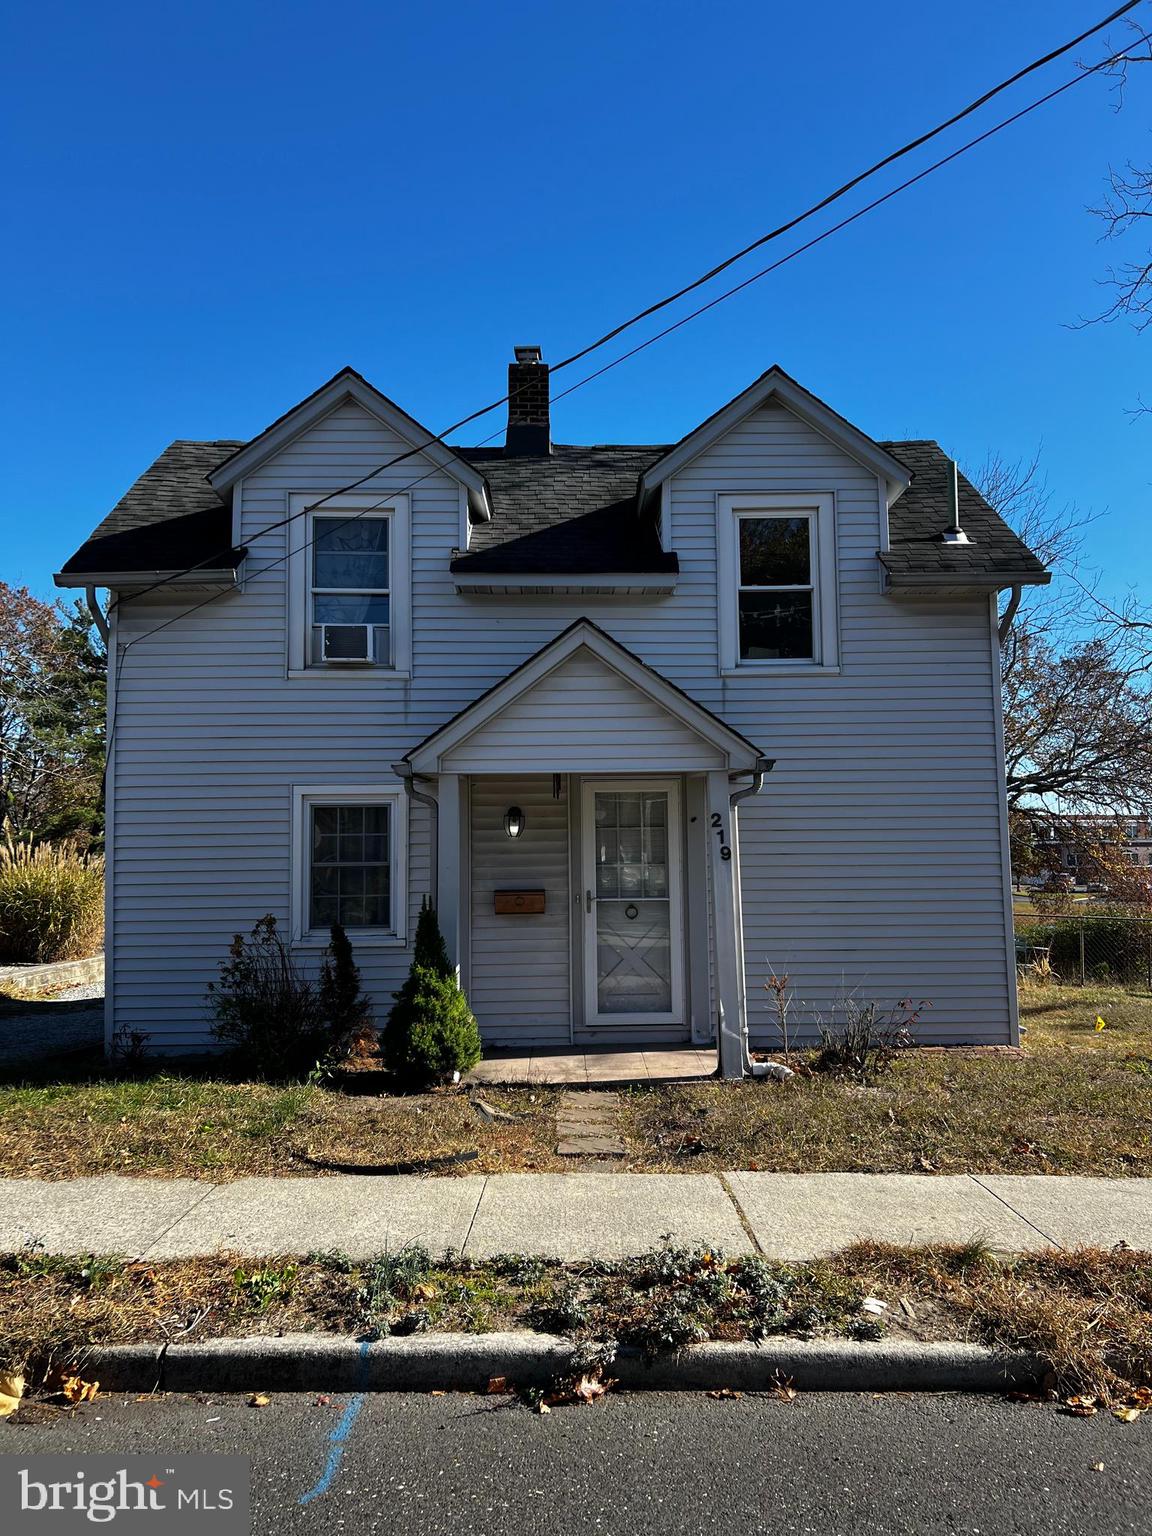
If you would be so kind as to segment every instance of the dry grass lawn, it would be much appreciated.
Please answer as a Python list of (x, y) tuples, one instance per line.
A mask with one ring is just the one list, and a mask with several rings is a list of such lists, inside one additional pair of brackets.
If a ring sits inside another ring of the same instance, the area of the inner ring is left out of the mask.
[(988, 1172), (1152, 1175), (1152, 997), (1114, 989), (1049, 986), (1022, 990), (1027, 1049), (1021, 1057), (911, 1051), (871, 1088), (818, 1075), (802, 1076), (784, 1086), (763, 1082), (640, 1088), (621, 1096), (628, 1155), (609, 1163), (554, 1156), (557, 1089), (484, 1089), (484, 1099), (514, 1118), (487, 1120), (476, 1111), (464, 1089), (403, 1097), (162, 1073), (0, 1084), (0, 1165), (7, 1176), (53, 1178), (102, 1173), (228, 1179), (247, 1174), (317, 1175), (323, 1172), (301, 1156), (384, 1171), (405, 1171), (412, 1163), (464, 1155), (468, 1160), (429, 1168), (447, 1174), (598, 1169), (691, 1171), (755, 1168), (767, 1171)]
[(555, 1094), (548, 1090), (486, 1090), (486, 1101), (516, 1118), (512, 1121), (485, 1121), (460, 1091), (411, 1096), (350, 1094), (312, 1085), (283, 1086), (163, 1074), (93, 1081), (0, 1087), (0, 1165), (8, 1177), (59, 1178), (108, 1173), (226, 1180), (245, 1175), (316, 1175), (323, 1172), (303, 1158), (366, 1167), (375, 1172), (410, 1171), (412, 1164), (474, 1153), (469, 1161), (445, 1166), (444, 1172), (470, 1173), (562, 1167), (554, 1155)]
[(1021, 1013), (1028, 1032), (1023, 1056), (911, 1051), (897, 1060), (891, 1072), (867, 1089), (819, 1074), (781, 1086), (759, 1082), (725, 1085), (710, 1082), (664, 1090), (638, 1090), (628, 1096), (628, 1132), (648, 1168), (703, 1170), (753, 1168), (766, 1171), (985, 1172), (1152, 1175), (1152, 997), (1111, 989), (1050, 986), (1021, 989)]

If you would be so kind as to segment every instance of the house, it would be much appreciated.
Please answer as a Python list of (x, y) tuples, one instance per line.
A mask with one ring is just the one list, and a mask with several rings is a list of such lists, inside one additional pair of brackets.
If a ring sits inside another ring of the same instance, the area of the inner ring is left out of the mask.
[(933, 441), (876, 442), (775, 366), (675, 444), (566, 446), (551, 442), (548, 369), (536, 348), (516, 348), (503, 447), (449, 448), (357, 373), (345, 369), (249, 441), (174, 441), (142, 475), (56, 577), (61, 586), (111, 589), (108, 1030), (147, 1031), (152, 1050), (183, 1052), (211, 1043), (204, 993), (233, 935), (270, 910), (306, 958), (342, 920), (381, 1016), (406, 972), (418, 904), (430, 894), (489, 1048), (719, 1041), (723, 1069), (738, 1074), (751, 1047), (778, 1043), (766, 976), (788, 972), (801, 1035), (842, 996), (931, 1001), (923, 1036), (941, 1043), (1017, 1040), (995, 594), (1049, 576)]
[[(1094, 848), (1114, 848), (1123, 860), (1134, 868), (1152, 869), (1152, 818), (1123, 812), (1090, 814), (1086, 813), (1064, 814), (1038, 831), (1032, 842), (1032, 851), (1046, 870), (1068, 874), (1079, 881), (1093, 861), (1086, 855)], [(1031, 876), (1028, 883), (1042, 883), (1044, 875)], [(1089, 869), (1088, 880), (1093, 878)]]

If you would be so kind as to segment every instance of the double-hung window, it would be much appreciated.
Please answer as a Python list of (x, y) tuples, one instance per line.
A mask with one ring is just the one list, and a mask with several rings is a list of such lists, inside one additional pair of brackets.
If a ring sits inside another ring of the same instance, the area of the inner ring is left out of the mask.
[(719, 497), (721, 667), (726, 671), (837, 665), (834, 503), (831, 495), (774, 494)]
[(362, 661), (388, 667), (391, 663), (389, 540), (390, 520), (388, 516), (348, 513), (342, 516), (315, 515), (312, 520), (310, 611), (312, 665), (338, 664)]
[(324, 942), (333, 924), (340, 923), (353, 938), (391, 940), (403, 938), (406, 897), (406, 840), (405, 803), (402, 790), (318, 787), (296, 789), (294, 814), (296, 858), (293, 932), (297, 940)]
[(815, 582), (813, 538), (814, 518), (810, 512), (797, 512), (790, 515), (770, 515), (752, 511), (737, 514), (738, 556), (738, 652), (740, 661), (812, 661), (815, 655), (814, 614)]
[(411, 655), (409, 536), (409, 498), (401, 493), (385, 498), (380, 491), (327, 496), (322, 492), (298, 492), (290, 496), (289, 546), (288, 673), (294, 677), (317, 669), (345, 679), (360, 674), (409, 676)]

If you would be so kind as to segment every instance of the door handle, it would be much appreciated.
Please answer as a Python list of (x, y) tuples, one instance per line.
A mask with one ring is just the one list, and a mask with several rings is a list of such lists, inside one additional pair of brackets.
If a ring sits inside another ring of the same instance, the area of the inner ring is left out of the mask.
[(586, 913), (590, 914), (592, 911), (593, 903), (596, 899), (593, 895), (591, 889), (586, 889), (585, 898)]

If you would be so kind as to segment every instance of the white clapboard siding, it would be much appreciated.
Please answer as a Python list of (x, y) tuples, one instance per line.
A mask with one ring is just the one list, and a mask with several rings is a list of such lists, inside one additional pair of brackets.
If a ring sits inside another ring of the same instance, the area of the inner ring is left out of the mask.
[(997, 683), (987, 602), (896, 604), (879, 592), (876, 554), (880, 536), (877, 480), (778, 405), (756, 412), (676, 476), (672, 492), (672, 534), (681, 562), (694, 558), (702, 572), (714, 570), (716, 494), (752, 491), (835, 491), (841, 675), (716, 676), (700, 698), (777, 760), (760, 796), (739, 807), (747, 996), (753, 1044), (777, 1042), (766, 974), (788, 972), (796, 1000), (793, 1022), (812, 1031), (847, 993), (891, 1005), (906, 997), (931, 1002), (920, 1032), (925, 1039), (1005, 1041), (1009, 1031), (1009, 990), (1014, 982), (1006, 945), (995, 702)]
[(443, 757), (445, 771), (489, 773), (514, 762), (528, 771), (601, 773), (646, 770), (656, 766), (677, 771), (724, 767), (724, 757), (681, 721), (594, 655), (582, 652), (566, 660)]
[[(111, 968), (116, 1025), (148, 1031), (154, 1048), (184, 1049), (206, 1040), (205, 990), (233, 934), (270, 910), (287, 925), (290, 904), (292, 786), (395, 785), (389, 765), (583, 615), (778, 759), (760, 797), (740, 808), (747, 988), (755, 1040), (771, 1039), (766, 966), (791, 971), (799, 998), (822, 1010), (844, 989), (887, 1000), (909, 994), (932, 1000), (926, 1038), (1003, 1041), (1008, 1037), (1010, 972), (1005, 942), (991, 630), (984, 602), (898, 604), (880, 595), (877, 567), (880, 519), (876, 479), (779, 406), (759, 410), (674, 477), (671, 538), (682, 568), (674, 595), (661, 598), (459, 596), (448, 563), (460, 539), (461, 491), (451, 476), (416, 456), (377, 477), (381, 491), (410, 488), (413, 638), (411, 680), (366, 673), (288, 678), (285, 530), (261, 531), (286, 516), (291, 493), (335, 491), (408, 447), (360, 406), (345, 403), (242, 482), (239, 540), (250, 549), (244, 587), (131, 647), (121, 667), (114, 754), (115, 871)], [(716, 495), (746, 490), (833, 491), (837, 501), (841, 674), (720, 677), (718, 669)], [(601, 675), (585, 694), (574, 676), (547, 700), (558, 758), (546, 771), (620, 771), (626, 743), (658, 752), (670, 728)], [(407, 948), (357, 945), (357, 957), (380, 1018), (408, 968)], [(410, 912), (429, 888), (430, 823), (420, 804), (410, 814)], [(160, 594), (120, 609), (120, 640), (142, 634), (192, 601)], [(456, 770), (517, 772), (530, 765), (506, 758), (529, 738), (505, 736), (505, 747)], [(558, 980), (539, 1038), (559, 1039), (568, 1027)], [(501, 1000), (490, 990), (482, 1007), (493, 1028)], [(485, 959), (481, 988), (495, 984)]]
[[(472, 886), (469, 997), (485, 1043), (497, 1046), (563, 1045), (569, 1041), (570, 1005), (568, 829), (569, 815), (567, 781), (562, 777), (560, 798), (553, 796), (553, 779), (550, 775), (480, 776), (471, 781), (471, 858)], [(496, 890), (544, 890), (545, 913), (537, 915), (498, 915), (493, 910)], [(525, 813), (525, 830), (517, 839), (508, 838), (503, 825), (504, 813), (515, 804)]]

